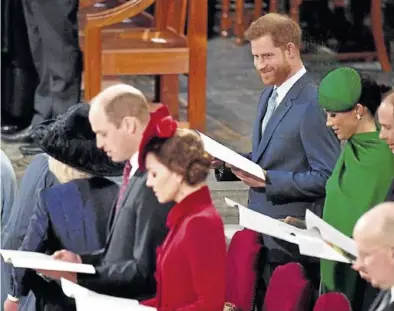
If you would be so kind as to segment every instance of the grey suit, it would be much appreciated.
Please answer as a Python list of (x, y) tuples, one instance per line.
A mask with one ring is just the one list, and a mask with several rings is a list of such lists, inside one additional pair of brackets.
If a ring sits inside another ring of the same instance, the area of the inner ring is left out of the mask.
[(113, 223), (109, 230), (106, 247), (97, 253), (81, 255), (83, 262), (96, 266), (96, 274), (92, 275), (78, 274), (78, 284), (98, 292), (119, 297), (132, 298), (140, 300), (153, 297), (156, 291), (156, 284), (154, 276), (156, 264), (156, 249), (162, 242), (167, 234), (166, 221), (167, 215), (173, 204), (159, 204), (152, 190), (146, 186), (146, 175), (137, 169), (129, 184), (119, 211), (113, 217)]
[[(244, 155), (267, 171), (266, 188), (251, 188), (249, 192), (248, 208), (277, 219), (282, 219), (291, 216), (303, 219), (307, 208), (321, 216), (325, 195), (325, 184), (331, 174), (340, 152), (340, 144), (332, 131), (326, 127), (326, 117), (324, 112), (317, 103), (317, 87), (306, 73), (294, 84), (273, 114), (262, 136), (261, 133), (261, 125), (273, 87), (267, 87), (263, 90), (259, 104), (253, 134), (253, 148), (251, 153)], [(268, 251), (268, 261), (277, 264), (295, 260), (302, 261), (306, 259), (300, 256), (297, 248), (290, 244), (281, 242), (268, 236), (264, 236), (264, 244)], [(224, 170), (217, 172), (217, 180), (230, 180), (228, 171)]]

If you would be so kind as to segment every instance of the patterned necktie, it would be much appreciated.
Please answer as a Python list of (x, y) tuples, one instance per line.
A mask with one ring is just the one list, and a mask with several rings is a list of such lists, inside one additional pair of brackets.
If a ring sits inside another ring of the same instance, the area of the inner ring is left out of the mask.
[(262, 123), (262, 136), (268, 123), (268, 122), (276, 108), (277, 103), (276, 101), (278, 94), (276, 89), (274, 89), (268, 101), (267, 109), (264, 117)]
[(121, 203), (123, 199), (129, 180), (130, 173), (132, 168), (130, 161), (127, 161), (124, 168), (123, 173), (123, 178), (119, 193), (117, 202), (116, 207), (116, 212), (118, 212), (120, 208)]
[(391, 291), (388, 291), (382, 298), (381, 302), (380, 303), (375, 311), (386, 311), (390, 305), (391, 297)]

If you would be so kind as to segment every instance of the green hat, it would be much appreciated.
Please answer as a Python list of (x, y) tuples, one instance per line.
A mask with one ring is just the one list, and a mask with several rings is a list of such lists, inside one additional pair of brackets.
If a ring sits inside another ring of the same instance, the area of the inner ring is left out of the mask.
[(343, 67), (334, 70), (327, 74), (320, 83), (318, 91), (318, 100), (320, 105), (326, 110), (332, 112), (343, 112), (351, 110), (358, 102), (360, 98), (362, 89), (361, 77), (357, 71), (351, 68)]

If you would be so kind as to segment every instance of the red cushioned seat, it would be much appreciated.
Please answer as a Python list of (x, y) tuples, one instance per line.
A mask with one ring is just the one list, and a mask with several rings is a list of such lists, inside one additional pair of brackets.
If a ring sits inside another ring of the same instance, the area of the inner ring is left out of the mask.
[(322, 295), (318, 298), (315, 304), (313, 311), (352, 311), (351, 305), (349, 301), (345, 295), (341, 293), (335, 292), (331, 292)]
[(259, 254), (262, 248), (262, 244), (259, 241), (257, 232), (247, 229), (243, 229), (243, 230), (236, 232), (231, 240), (228, 250), (227, 256), (226, 273), (226, 301), (236, 306), (237, 310), (246, 311), (251, 310), (256, 283), (256, 262)]
[(299, 263), (288, 263), (275, 269), (270, 280), (265, 297), (264, 302), (263, 311), (305, 311), (309, 310), (311, 302), (312, 288), (310, 281), (305, 278), (304, 269)]

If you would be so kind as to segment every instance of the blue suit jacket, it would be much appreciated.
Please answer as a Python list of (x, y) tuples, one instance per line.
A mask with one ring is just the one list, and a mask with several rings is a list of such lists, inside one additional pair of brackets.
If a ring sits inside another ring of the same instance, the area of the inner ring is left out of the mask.
[[(117, 197), (119, 186), (104, 178), (95, 177), (88, 179), (76, 180), (44, 189), (40, 191), (28, 229), (20, 250), (51, 253), (61, 249), (67, 249), (77, 253), (97, 251), (105, 245), (106, 237), (106, 226), (108, 222), (110, 212)], [(53, 299), (53, 305), (61, 305), (61, 288), (57, 293), (48, 291), (54, 289), (55, 283), (48, 286), (33, 273), (29, 272), (25, 269), (14, 269), (14, 286), (13, 294), (17, 296), (25, 294), (32, 288), (37, 298), (44, 296), (46, 306)]]
[[(249, 192), (248, 208), (277, 219), (281, 219), (291, 216), (303, 219), (307, 208), (321, 216), (324, 203), (326, 182), (332, 172), (340, 152), (340, 144), (334, 133), (326, 125), (326, 115), (317, 102), (317, 87), (306, 73), (294, 84), (273, 114), (262, 136), (261, 124), (267, 108), (268, 100), (274, 87), (266, 87), (263, 91), (259, 103), (253, 134), (253, 151), (245, 156), (261, 166), (267, 173), (266, 188), (251, 188)], [(281, 247), (285, 244), (265, 235), (263, 244), (270, 250), (268, 260), (275, 262), (284, 262), (293, 259), (299, 255), (294, 247)], [(217, 174), (219, 180), (226, 179), (226, 174)]]
[(1, 179), (0, 177), (1, 199), (0, 197), (1, 203), (0, 207), (1, 217), (1, 224), (3, 227), (7, 223), (12, 207), (15, 198), (17, 194), (17, 182), (15, 173), (12, 165), (9, 159), (5, 153), (0, 149), (0, 162), (1, 166), (0, 173)]
[[(38, 193), (41, 189), (53, 186), (58, 183), (56, 177), (49, 171), (48, 162), (48, 156), (43, 153), (35, 156), (27, 168), (20, 182), (18, 193), (15, 199), (7, 221), (3, 226), (1, 239), (2, 243), (2, 248), (15, 250), (20, 247), (27, 230), (35, 205), (31, 203), (35, 201)], [(11, 294), (11, 266), (5, 263), (1, 259), (1, 278), (2, 284), (1, 288), (2, 302), (6, 299), (7, 294)], [(22, 299), (19, 304), (22, 309), (25, 305), (29, 311), (34, 309), (27, 307), (35, 304), (34, 295), (30, 294), (28, 299)]]

